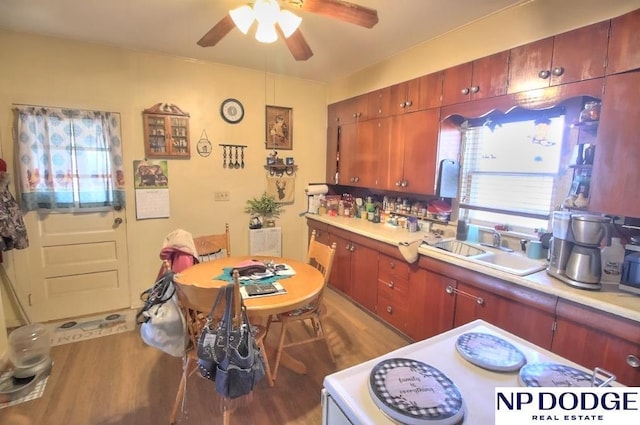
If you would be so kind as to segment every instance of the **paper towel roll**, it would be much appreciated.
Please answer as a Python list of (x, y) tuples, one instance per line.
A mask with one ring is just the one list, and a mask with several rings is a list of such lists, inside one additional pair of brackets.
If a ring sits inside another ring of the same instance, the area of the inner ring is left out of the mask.
[(305, 189), (306, 194), (309, 196), (314, 195), (327, 194), (329, 190), (328, 186), (326, 185), (320, 184), (322, 185), (308, 185)]

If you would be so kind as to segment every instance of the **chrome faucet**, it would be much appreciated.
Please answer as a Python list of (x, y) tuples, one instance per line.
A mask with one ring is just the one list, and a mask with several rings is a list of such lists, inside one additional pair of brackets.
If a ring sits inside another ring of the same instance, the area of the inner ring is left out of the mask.
[(494, 228), (493, 233), (493, 247), (500, 248), (501, 246), (501, 237), (500, 233), (496, 230)]

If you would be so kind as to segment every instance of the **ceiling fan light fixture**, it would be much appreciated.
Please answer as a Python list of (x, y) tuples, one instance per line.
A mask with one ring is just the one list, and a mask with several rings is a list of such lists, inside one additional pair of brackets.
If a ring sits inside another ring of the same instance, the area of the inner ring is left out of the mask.
[(249, 29), (253, 23), (255, 19), (255, 14), (253, 10), (250, 6), (246, 5), (232, 10), (231, 9), (229, 13), (233, 21), (236, 26), (243, 34), (247, 34)]
[(281, 10), (277, 21), (283, 33), (286, 38), (290, 37), (298, 28), (302, 20), (302, 18), (287, 10)]
[(272, 43), (277, 41), (278, 37), (275, 28), (274, 24), (270, 23), (265, 23), (258, 21), (258, 24), (255, 36), (256, 40), (263, 43)]
[(253, 11), (256, 20), (260, 23), (269, 24), (274, 25), (278, 19), (280, 12), (280, 8), (276, 0), (256, 0), (253, 7)]

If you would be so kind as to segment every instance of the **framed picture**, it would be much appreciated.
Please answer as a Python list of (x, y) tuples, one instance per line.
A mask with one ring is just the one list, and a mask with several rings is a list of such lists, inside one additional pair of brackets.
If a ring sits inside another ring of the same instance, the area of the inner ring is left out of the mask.
[(292, 124), (293, 120), (292, 115), (292, 108), (267, 105), (266, 108), (266, 118), (265, 139), (266, 149), (292, 150)]

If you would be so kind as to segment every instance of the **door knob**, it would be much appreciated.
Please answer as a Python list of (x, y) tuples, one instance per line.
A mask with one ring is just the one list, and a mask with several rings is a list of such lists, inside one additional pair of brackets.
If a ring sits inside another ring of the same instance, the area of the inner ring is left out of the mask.
[(120, 224), (124, 223), (123, 222), (122, 218), (118, 217), (114, 219), (114, 228), (117, 228)]

